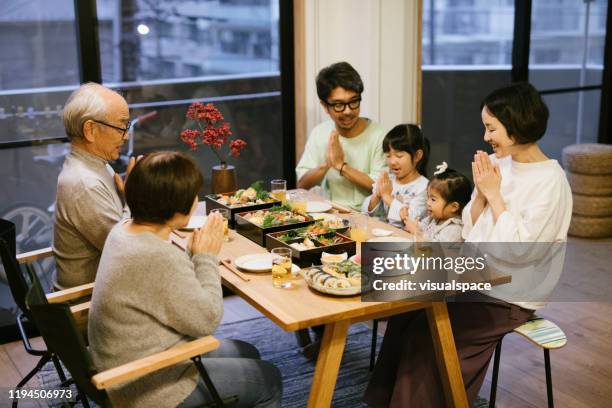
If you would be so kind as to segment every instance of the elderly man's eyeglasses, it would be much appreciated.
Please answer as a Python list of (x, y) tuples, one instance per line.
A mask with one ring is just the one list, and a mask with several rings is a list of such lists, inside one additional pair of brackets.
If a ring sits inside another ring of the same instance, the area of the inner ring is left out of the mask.
[(359, 108), (360, 106), (361, 98), (357, 98), (359, 99), (355, 99), (348, 102), (337, 102), (331, 103), (326, 101), (325, 103), (330, 107), (336, 112), (343, 112), (346, 108), (347, 104), (351, 110), (355, 110)]
[(95, 120), (92, 119), (93, 122), (112, 128), (120, 132), (121, 132), (121, 137), (124, 137), (126, 133), (130, 128), (132, 125), (132, 121), (128, 122), (125, 128), (120, 127), (112, 125), (103, 121)]

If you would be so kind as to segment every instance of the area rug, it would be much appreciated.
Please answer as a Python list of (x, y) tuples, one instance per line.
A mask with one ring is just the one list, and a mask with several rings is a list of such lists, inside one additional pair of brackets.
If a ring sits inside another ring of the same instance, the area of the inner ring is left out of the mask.
[[(219, 327), (215, 334), (217, 338), (237, 339), (247, 341), (257, 347), (262, 355), (262, 359), (270, 361), (280, 369), (283, 377), (283, 397), (282, 406), (289, 408), (302, 408), (306, 406), (314, 369), (314, 362), (307, 359), (302, 355), (297, 345), (294, 334), (285, 332), (268, 319), (263, 317), (226, 324)], [(365, 407), (361, 400), (369, 379), (369, 361), (371, 338), (371, 330), (366, 324), (356, 324), (351, 326), (349, 332), (331, 407), (346, 408)], [(46, 387), (58, 386), (59, 380), (52, 365), (48, 364), (39, 375), (40, 382)], [(478, 400), (472, 408), (487, 407), (486, 400)], [(377, 342), (380, 346), (381, 339)]]

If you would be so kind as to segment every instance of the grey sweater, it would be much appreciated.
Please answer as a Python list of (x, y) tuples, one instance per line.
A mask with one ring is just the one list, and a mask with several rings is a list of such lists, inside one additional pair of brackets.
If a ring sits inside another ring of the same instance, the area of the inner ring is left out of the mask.
[[(98, 270), (89, 317), (88, 333), (93, 360), (99, 370), (111, 368), (161, 351), (196, 338), (212, 334), (220, 322), (223, 311), (222, 291), (217, 258), (209, 254), (198, 254), (191, 258), (183, 251), (149, 232), (130, 234), (122, 221), (112, 229), (106, 242)], [(145, 376), (120, 386), (113, 387), (108, 394), (116, 407), (174, 407), (184, 400), (194, 389), (199, 377), (194, 365), (189, 361)]]
[(57, 266), (56, 285), (63, 288), (76, 286), (94, 281), (104, 243), (110, 230), (124, 216), (124, 208), (105, 160), (95, 156), (77, 147), (73, 147), (66, 159), (58, 179), (55, 218), (53, 248)]

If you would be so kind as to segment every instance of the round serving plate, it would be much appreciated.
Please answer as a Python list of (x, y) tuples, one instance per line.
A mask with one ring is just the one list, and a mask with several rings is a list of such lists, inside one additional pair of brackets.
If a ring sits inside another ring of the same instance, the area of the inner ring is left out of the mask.
[(328, 202), (324, 201), (308, 201), (306, 204), (306, 212), (311, 213), (323, 213), (328, 211), (332, 209), (332, 205)]
[(305, 272), (308, 268), (299, 271), (300, 275), (301, 274), (308, 286), (317, 291), (325, 294), (329, 294), (339, 296), (353, 296), (357, 295), (361, 293), (361, 286), (352, 286), (349, 288), (331, 288), (325, 287), (316, 283), (312, 281), (306, 276)]
[[(259, 254), (254, 254), (244, 255), (235, 259), (234, 264), (240, 269), (249, 272), (259, 273), (263, 273), (270, 272), (272, 267), (272, 263), (273, 255), (269, 253), (263, 253)], [(301, 269), (296, 264), (292, 264), (292, 273), (295, 274)]]

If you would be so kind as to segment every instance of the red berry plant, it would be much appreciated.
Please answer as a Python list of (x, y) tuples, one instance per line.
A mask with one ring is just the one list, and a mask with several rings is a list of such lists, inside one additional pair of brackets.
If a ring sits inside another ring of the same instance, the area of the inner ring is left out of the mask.
[(198, 129), (186, 129), (181, 132), (180, 139), (193, 150), (197, 150), (199, 146), (204, 145), (209, 146), (222, 165), (226, 164), (225, 158), (221, 158), (220, 151), (221, 147), (229, 141), (229, 153), (231, 156), (238, 157), (242, 149), (246, 147), (247, 143), (241, 139), (228, 140), (232, 133), (230, 124), (224, 121), (224, 117), (216, 107), (211, 103), (206, 104), (198, 102), (194, 102), (189, 107), (186, 116), (187, 118), (196, 122)]

